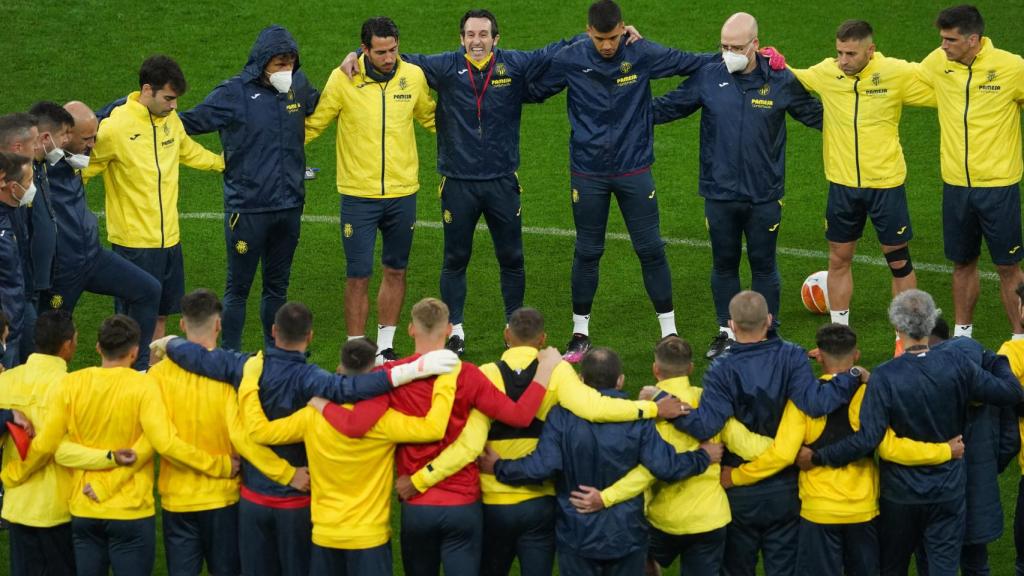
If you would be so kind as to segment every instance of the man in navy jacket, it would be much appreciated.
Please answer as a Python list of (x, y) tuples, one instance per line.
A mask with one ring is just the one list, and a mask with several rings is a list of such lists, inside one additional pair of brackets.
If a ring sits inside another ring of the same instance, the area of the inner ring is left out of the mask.
[[(847, 438), (816, 451), (803, 447), (797, 461), (801, 466), (818, 465), (839, 466), (872, 453), (890, 427), (899, 436), (925, 442), (938, 442), (966, 433), (970, 401), (1002, 405), (1014, 405), (1024, 400), (1021, 387), (1010, 371), (1005, 357), (995, 357), (990, 373), (977, 361), (953, 344), (929, 349), (929, 339), (937, 314), (932, 296), (913, 288), (894, 297), (889, 309), (889, 317), (904, 346), (905, 353), (877, 367), (872, 374), (860, 413), (861, 430)], [(956, 575), (960, 564), (966, 514), (966, 465), (963, 459), (954, 459), (942, 464), (925, 466), (905, 466), (884, 460), (880, 462), (880, 515), (879, 536), (883, 574), (906, 573), (913, 552), (920, 542), (926, 552), (929, 575)]]
[(776, 260), (776, 243), (780, 226), (785, 182), (786, 112), (802, 123), (821, 131), (824, 112), (821, 103), (810, 95), (788, 69), (774, 71), (769, 67), (767, 58), (758, 54), (758, 22), (748, 13), (736, 13), (727, 20), (720, 31), (723, 60), (707, 64), (674, 91), (654, 100), (654, 124), (661, 124), (688, 116), (702, 108), (699, 193), (705, 200), (705, 215), (711, 242), (713, 262), (711, 284), (719, 331), (707, 353), (709, 359), (721, 354), (734, 337), (727, 323), (729, 301), (741, 290), (739, 268), (745, 235), (751, 274), (751, 288), (765, 296), (769, 310), (778, 325), (780, 281)]
[[(722, 450), (721, 444), (704, 444), (696, 451), (679, 453), (658, 434), (652, 421), (595, 424), (582, 419), (557, 405), (548, 415), (536, 449), (529, 456), (514, 460), (502, 460), (489, 449), (481, 459), (481, 470), (494, 473), (501, 482), (512, 485), (536, 483), (555, 475), (558, 506), (556, 524), (559, 570), (562, 574), (602, 574), (614, 576), (642, 574), (647, 554), (647, 523), (644, 517), (644, 503), (642, 495), (594, 514), (580, 514), (569, 502), (570, 493), (580, 486), (607, 487), (641, 463), (660, 479), (671, 482), (702, 473), (710, 464), (720, 461)], [(621, 390), (624, 379), (621, 362), (612, 350), (594, 347), (581, 362), (581, 380), (606, 395), (625, 398)]]
[(223, 345), (234, 350), (240, 350), (245, 316), (245, 306), (257, 266), (262, 265), (262, 296), (260, 310), (265, 345), (272, 344), (271, 329), (276, 311), (286, 302), (292, 261), (298, 240), (305, 193), (304, 121), (315, 109), (320, 95), (301, 70), (297, 44), (289, 32), (280, 26), (271, 25), (261, 31), (251, 50), (249, 58), (241, 73), (225, 81), (211, 92), (201, 104), (179, 116), (189, 135), (219, 131), (225, 157), (224, 186), (224, 224), (228, 266), (223, 315)]

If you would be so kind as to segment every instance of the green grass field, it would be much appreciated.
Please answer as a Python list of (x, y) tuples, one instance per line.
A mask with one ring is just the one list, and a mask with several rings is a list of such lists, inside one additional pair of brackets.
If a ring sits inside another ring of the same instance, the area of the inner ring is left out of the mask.
[[(331, 69), (358, 44), (358, 30), (364, 18), (384, 12), (400, 25), (402, 51), (433, 52), (457, 48), (458, 19), (469, 6), (448, 0), (429, 2), (398, 0), (383, 6), (345, 2), (280, 3), (261, 0), (145, 5), (118, 0), (60, 3), (8, 0), (0, 6), (0, 18), (8, 32), (6, 65), (0, 76), (0, 113), (26, 110), (35, 100), (82, 100), (96, 108), (137, 88), (137, 67), (146, 56), (162, 52), (179, 60), (191, 87), (179, 104), (185, 110), (196, 104), (220, 81), (240, 71), (258, 31), (270, 22), (287, 26), (299, 41), (303, 68), (315, 85), (323, 86)], [(761, 44), (777, 46), (794, 66), (809, 66), (834, 54), (834, 29), (844, 18), (864, 18), (873, 23), (880, 52), (910, 60), (920, 60), (939, 44), (932, 20), (945, 3), (866, 1), (859, 5), (803, 2), (693, 2), (623, 1), (624, 17), (650, 39), (688, 51), (716, 50), (720, 25), (730, 13), (743, 9), (760, 18)], [(573, 246), (568, 180), (568, 131), (563, 94), (545, 104), (526, 108), (522, 125), (522, 179), (527, 273), (527, 303), (547, 314), (549, 342), (563, 348), (571, 333), (569, 276)], [(679, 329), (700, 354), (714, 333), (715, 319), (709, 284), (710, 256), (697, 184), (697, 117), (657, 128), (655, 173), (672, 271)], [(332, 368), (344, 333), (342, 305), (344, 268), (337, 218), (338, 196), (335, 188), (334, 129), (308, 147), (308, 164), (322, 168), (318, 179), (308, 183), (306, 216), (292, 277), (290, 297), (308, 303), (317, 317), (311, 359)], [(779, 241), (783, 292), (781, 316), (783, 336), (809, 347), (823, 318), (803, 311), (799, 296), (800, 283), (809, 273), (828, 267), (823, 225), (826, 191), (821, 159), (821, 135), (791, 122), (785, 215)], [(622, 220), (614, 209), (591, 328), (592, 340), (620, 351), (627, 367), (627, 386), (634, 390), (651, 381), (652, 348), (659, 333)], [(920, 287), (932, 293), (940, 307), (951, 311), (950, 275), (942, 253), (937, 121), (933, 110), (906, 109), (901, 129), (909, 171), (907, 186), (915, 233), (912, 249)], [(187, 285), (223, 291), (225, 272), (220, 176), (182, 169), (180, 202)], [(418, 129), (422, 184), (403, 323), (410, 305), (423, 296), (437, 295), (442, 249), (434, 137)], [(860, 247), (852, 314), (866, 365), (876, 365), (892, 355), (893, 334), (886, 319), (890, 280), (871, 230)], [(534, 0), (498, 1), (489, 5), (500, 21), (502, 48), (531, 49), (584, 30), (588, 1), (550, 3)], [(496, 359), (503, 350), (501, 331), (504, 325), (496, 265), (487, 233), (479, 232), (470, 275), (466, 320), (469, 360), (480, 363)], [(1024, 33), (1018, 25), (1024, 10), (1023, 0), (979, 1), (995, 46), (1024, 53)], [(996, 348), (1010, 333), (986, 254), (974, 337)], [(113, 310), (109, 299), (86, 295), (75, 312), (82, 339), (73, 369), (97, 363), (93, 341), (101, 319)], [(1007, 533), (989, 548), (994, 574), (1009, 574), (1013, 566), (1012, 517), (1018, 474), (1015, 464), (1002, 478)], [(252, 350), (260, 345), (257, 280), (250, 303), (244, 343)], [(103, 210), (102, 182), (89, 184), (91, 207)], [(410, 341), (401, 329), (395, 344), (400, 353), (412, 352)], [(675, 87), (678, 79), (666, 79), (652, 87), (656, 95)], [(211, 149), (220, 150), (216, 135), (199, 139)], [(0, 565), (6, 566), (6, 544), (1, 544)], [(164, 573), (161, 544), (156, 571)]]

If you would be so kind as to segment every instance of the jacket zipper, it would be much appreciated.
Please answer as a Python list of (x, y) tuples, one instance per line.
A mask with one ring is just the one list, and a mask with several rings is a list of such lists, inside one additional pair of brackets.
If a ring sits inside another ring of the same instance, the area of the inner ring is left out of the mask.
[(385, 196), (385, 166), (386, 168), (385, 157), (386, 129), (386, 90), (390, 80), (381, 85), (381, 102), (382, 106), (381, 111), (382, 115), (381, 130), (381, 196)]
[(963, 122), (964, 122), (964, 163), (966, 182), (968, 188), (972, 187), (969, 169), (968, 153), (969, 149), (968, 126), (968, 114), (970, 99), (970, 88), (973, 72), (973, 62), (968, 67), (968, 77), (965, 90), (965, 106)]
[(857, 177), (857, 187), (861, 188), (861, 175), (859, 163), (859, 132), (858, 128), (859, 106), (859, 96), (858, 85), (860, 80), (860, 76), (857, 76), (854, 82), (853, 89), (855, 97), (854, 113), (853, 118), (855, 166)]
[(153, 144), (154, 158), (157, 170), (158, 177), (157, 184), (158, 199), (160, 212), (160, 224), (161, 248), (165, 248), (164, 214), (162, 200), (162, 174), (159, 162), (157, 135), (157, 128), (150, 115), (153, 137)]

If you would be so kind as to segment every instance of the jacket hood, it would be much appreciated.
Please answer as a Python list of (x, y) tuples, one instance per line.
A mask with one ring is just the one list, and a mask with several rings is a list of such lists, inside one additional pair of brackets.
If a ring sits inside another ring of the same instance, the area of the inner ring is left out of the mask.
[(286, 53), (292, 53), (297, 54), (293, 73), (299, 70), (300, 64), (298, 46), (291, 34), (283, 27), (276, 25), (270, 25), (261, 31), (253, 45), (247, 62), (242, 73), (246, 80), (250, 81), (261, 77), (268, 62), (275, 55)]

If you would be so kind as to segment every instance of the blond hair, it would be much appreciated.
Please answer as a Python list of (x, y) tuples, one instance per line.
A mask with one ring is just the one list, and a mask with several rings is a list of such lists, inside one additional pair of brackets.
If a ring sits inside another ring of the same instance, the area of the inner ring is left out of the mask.
[(449, 319), (449, 310), (446, 304), (437, 298), (429, 297), (421, 300), (414, 305), (411, 311), (412, 321), (418, 328), (428, 333), (433, 333), (447, 326)]

